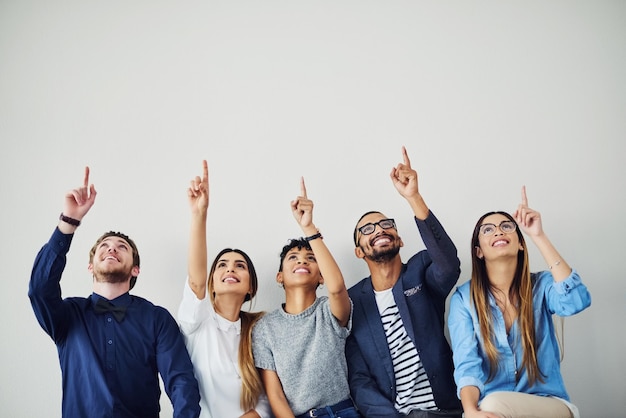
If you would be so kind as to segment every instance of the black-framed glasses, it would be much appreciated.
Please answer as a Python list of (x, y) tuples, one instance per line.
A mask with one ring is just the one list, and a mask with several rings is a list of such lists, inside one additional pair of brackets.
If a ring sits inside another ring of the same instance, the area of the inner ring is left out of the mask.
[(368, 235), (372, 234), (375, 230), (377, 225), (384, 229), (396, 228), (395, 220), (390, 218), (387, 219), (383, 219), (377, 222), (373, 223), (368, 223), (358, 228), (358, 231), (363, 235)]
[(479, 233), (484, 236), (489, 236), (493, 235), (498, 228), (503, 234), (509, 234), (514, 232), (517, 228), (516, 223), (510, 220), (506, 220), (497, 225), (489, 223), (482, 224), (479, 228)]

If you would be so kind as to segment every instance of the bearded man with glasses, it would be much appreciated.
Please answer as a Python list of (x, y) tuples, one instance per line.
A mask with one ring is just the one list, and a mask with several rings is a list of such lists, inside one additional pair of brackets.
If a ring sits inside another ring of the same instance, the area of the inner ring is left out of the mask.
[(415, 221), (426, 248), (403, 263), (399, 253), (403, 243), (398, 233), (395, 222), (378, 211), (367, 212), (358, 221), (354, 231), (355, 255), (366, 262), (371, 274), (348, 290), (353, 303), (352, 332), (347, 341), (346, 348), (351, 394), (360, 412), (366, 417), (410, 417), (414, 418), (449, 417), (460, 418), (462, 414), (453, 377), (452, 351), (444, 333), (445, 300), (459, 278), (460, 264), (455, 246), (437, 219), (425, 203), (419, 191), (417, 173), (411, 166), (407, 151), (402, 147), (403, 162), (394, 167), (390, 175), (395, 188), (408, 202), (413, 212)]

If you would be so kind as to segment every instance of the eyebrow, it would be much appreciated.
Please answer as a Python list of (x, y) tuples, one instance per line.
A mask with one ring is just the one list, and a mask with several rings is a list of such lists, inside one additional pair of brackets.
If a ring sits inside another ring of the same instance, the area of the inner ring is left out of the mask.
[[(243, 259), (235, 259), (236, 260), (232, 260), (233, 261), (236, 262), (240, 262), (246, 264), (247, 264), (245, 260)], [(228, 261), (232, 261), (228, 259), (221, 258), (223, 259), (219, 259), (218, 262), (230, 262)]]
[(287, 255), (297, 253), (304, 251), (306, 255), (310, 254), (314, 255), (314, 252), (311, 248), (311, 250), (304, 248), (299, 249), (296, 247), (293, 248), (287, 252)]
[(131, 247), (129, 243), (125, 240), (121, 238), (117, 237), (107, 237), (101, 241), (99, 245), (108, 244), (108, 243), (119, 244), (123, 244), (129, 247)]

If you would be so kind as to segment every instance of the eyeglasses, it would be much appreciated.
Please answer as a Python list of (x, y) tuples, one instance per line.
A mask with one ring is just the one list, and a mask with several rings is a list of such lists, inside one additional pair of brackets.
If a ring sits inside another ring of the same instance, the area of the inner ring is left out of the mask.
[(383, 219), (375, 223), (368, 223), (358, 228), (358, 231), (363, 235), (368, 235), (372, 234), (375, 230), (377, 225), (381, 227), (382, 229), (386, 229), (395, 228), (396, 226), (394, 219)]
[(484, 236), (490, 236), (494, 234), (498, 228), (499, 228), (502, 233), (507, 234), (513, 233), (517, 228), (516, 223), (510, 220), (506, 220), (497, 225), (490, 223), (482, 224), (479, 228), (479, 232)]

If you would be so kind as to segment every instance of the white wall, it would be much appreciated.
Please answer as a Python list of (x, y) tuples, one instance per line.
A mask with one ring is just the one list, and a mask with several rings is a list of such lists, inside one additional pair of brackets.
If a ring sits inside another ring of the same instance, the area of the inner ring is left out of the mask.
[[(32, 260), (55, 226), (65, 191), (81, 184), (84, 165), (89, 165), (99, 196), (75, 237), (62, 284), (65, 296), (90, 294), (92, 281), (86, 269), (88, 250), (97, 236), (110, 229), (121, 230), (137, 240), (143, 268), (135, 292), (176, 312), (186, 271), (186, 245), (189, 219), (186, 198), (187, 181), (200, 172), (202, 158), (209, 160), (211, 181), (210, 258), (225, 245), (244, 248), (254, 259), (262, 281), (255, 309), (275, 309), (283, 298), (274, 281), (280, 247), (301, 232), (290, 214), (289, 201), (298, 194), (301, 174), (316, 205), (315, 219), (351, 286), (367, 274), (364, 263), (353, 256), (350, 234), (358, 216), (373, 208), (396, 218), (405, 243), (404, 258), (422, 248), (407, 205), (393, 188), (387, 173), (401, 160), (400, 147), (406, 145), (420, 176), (421, 192), (457, 244), (462, 262), (462, 283), (469, 275), (469, 239), (475, 220), (487, 210), (516, 208), (521, 185), (527, 185), (531, 206), (542, 212), (545, 229), (568, 262), (577, 268), (593, 294), (592, 308), (565, 321), (565, 356), (563, 372), (570, 395), (585, 417), (619, 417), (626, 411), (624, 326), (626, 285), (623, 275), (625, 225), (626, 31), (626, 3), (619, 1), (377, 1), (90, 1), (0, 0), (0, 220), (4, 236), (0, 244), (0, 365), (0, 417), (60, 417), (60, 373), (55, 347), (36, 322), (26, 294)], [(534, 270), (547, 268), (537, 251), (530, 254)], [(164, 396), (164, 417), (172, 413)]]

